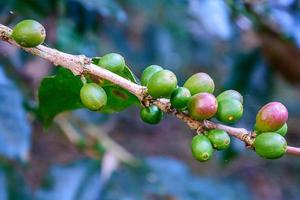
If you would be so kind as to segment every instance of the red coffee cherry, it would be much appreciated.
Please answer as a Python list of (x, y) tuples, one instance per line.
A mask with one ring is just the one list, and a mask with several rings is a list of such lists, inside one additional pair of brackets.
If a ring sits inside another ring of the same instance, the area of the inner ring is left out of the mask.
[(216, 100), (215, 96), (209, 93), (199, 93), (191, 97), (188, 103), (188, 110), (191, 117), (197, 120), (201, 120), (208, 119), (212, 117), (216, 114), (218, 106), (217, 100)]
[(255, 130), (256, 130), (260, 132), (270, 132), (275, 131), (281, 128), (286, 122), (288, 118), (288, 111), (284, 105), (282, 103), (278, 102), (272, 102), (265, 105), (261, 108), (257, 114), (256, 119)]

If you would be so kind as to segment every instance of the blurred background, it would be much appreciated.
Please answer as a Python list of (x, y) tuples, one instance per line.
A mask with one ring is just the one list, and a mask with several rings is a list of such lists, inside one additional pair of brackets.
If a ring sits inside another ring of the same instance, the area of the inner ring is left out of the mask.
[[(107, 115), (80, 109), (59, 115), (48, 129), (43, 127), (35, 112), (38, 105), (38, 89), (42, 78), (57, 71), (49, 62), (26, 53), (3, 42), (0, 43), (0, 200), (13, 199), (46, 199), (79, 200), (83, 199), (124, 200), (167, 200), (254, 199), (275, 200), (286, 199), (295, 200), (300, 198), (300, 158), (288, 156), (272, 161), (261, 159), (252, 151), (245, 148), (242, 142), (233, 139), (231, 149), (221, 152), (215, 152), (212, 161), (200, 163), (193, 159), (189, 147), (193, 132), (183, 123), (168, 115), (159, 125), (153, 126), (143, 123), (139, 118), (139, 107), (133, 106), (119, 113)], [(227, 0), (151, 0), (147, 1), (127, 0), (9, 0), (0, 2), (0, 23), (12, 27), (21, 20), (31, 18), (37, 20), (45, 26), (47, 31), (46, 45), (73, 54), (84, 54), (91, 57), (113, 52), (122, 53), (133, 72), (139, 77), (146, 65), (157, 64), (175, 72), (181, 84), (195, 72), (208, 72), (216, 83), (216, 95), (226, 89), (236, 89), (244, 95), (245, 110), (243, 119), (234, 126), (252, 129), (257, 111), (264, 104), (270, 101), (280, 101), (288, 107), (289, 115), (287, 140), (290, 145), (300, 146), (300, 104), (300, 1), (295, 0), (251, 1)]]

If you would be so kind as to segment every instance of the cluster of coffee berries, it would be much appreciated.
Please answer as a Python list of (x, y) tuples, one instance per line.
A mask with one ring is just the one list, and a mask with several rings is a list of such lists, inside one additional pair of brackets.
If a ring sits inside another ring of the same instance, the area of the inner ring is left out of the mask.
[[(99, 84), (93, 83), (84, 83), (84, 84), (80, 91), (80, 97), (83, 105), (87, 108), (91, 110), (95, 111), (99, 110), (105, 106), (107, 102), (107, 95), (105, 91)], [(119, 54), (115, 53), (109, 53), (99, 58), (97, 65), (110, 71), (116, 73), (121, 73), (124, 69), (126, 66), (124, 58)]]
[[(169, 98), (173, 107), (182, 111), (188, 111), (189, 115), (194, 119), (199, 120), (209, 119), (215, 116), (220, 121), (224, 123), (235, 123), (242, 117), (243, 111), (243, 97), (236, 91), (232, 90), (228, 90), (222, 93), (216, 98), (213, 94), (215, 86), (211, 77), (205, 73), (197, 73), (193, 75), (184, 83), (183, 87), (177, 87), (177, 79), (174, 73), (159, 66), (155, 65), (151, 65), (145, 69), (142, 75), (141, 80), (142, 85), (146, 86), (150, 95), (155, 98)], [(145, 117), (141, 113), (141, 116), (144, 121)], [(158, 110), (155, 112), (159, 112), (159, 108)]]
[(224, 150), (228, 148), (230, 144), (230, 138), (228, 134), (223, 130), (218, 129), (214, 129), (203, 133), (204, 134), (199, 134), (193, 137), (191, 144), (191, 148), (192, 154), (194, 158), (201, 162), (209, 160), (212, 157), (213, 149), (220, 150)]
[(254, 147), (257, 154), (264, 158), (270, 159), (274, 159), (282, 157), (286, 151), (287, 143), (284, 137), (286, 135), (288, 127), (287, 128), (288, 111), (284, 105), (278, 102), (272, 102), (263, 106), (259, 111), (256, 116), (256, 121), (254, 129), (257, 136), (254, 141)]
[[(219, 121), (226, 124), (230, 124), (235, 123), (240, 120), (243, 114), (243, 96), (238, 92), (234, 90), (227, 90), (221, 93), (216, 98), (213, 94), (215, 87), (214, 81), (207, 73), (197, 73), (188, 78), (182, 87), (177, 86), (177, 80), (174, 73), (159, 66), (155, 65), (151, 65), (145, 69), (142, 75), (141, 80), (142, 85), (146, 86), (150, 95), (156, 98), (169, 98), (172, 106), (177, 109), (189, 114), (190, 117), (196, 120), (201, 120), (210, 119), (214, 117)], [(257, 136), (254, 140), (253, 146), (256, 150), (257, 154), (264, 158), (273, 159), (281, 157), (285, 153), (287, 145), (283, 137), (287, 131), (287, 126), (286, 122), (288, 117), (288, 112), (284, 105), (278, 102), (272, 102), (261, 108), (257, 115), (256, 119), (255, 132)], [(206, 161), (210, 159), (214, 149), (219, 150), (224, 150), (230, 145), (230, 139), (229, 134), (222, 130), (214, 129), (202, 133), (197, 135), (192, 139), (191, 146), (191, 150), (194, 157), (200, 161)], [(140, 113), (142, 120), (153, 125), (159, 123), (163, 116), (161, 110), (157, 107), (152, 105), (141, 109)]]
[[(223, 92), (216, 97), (212, 93), (214, 92), (215, 86), (214, 82), (208, 74), (204, 73), (197, 73), (188, 78), (182, 87), (177, 86), (177, 79), (174, 73), (159, 66), (155, 65), (151, 65), (145, 69), (141, 77), (141, 81), (142, 85), (146, 86), (150, 95), (155, 98), (169, 98), (172, 106), (173, 107), (181, 111), (188, 113), (190, 117), (196, 120), (203, 120), (215, 117), (221, 122), (229, 124), (237, 122), (242, 117), (243, 111), (243, 98), (241, 94), (234, 90), (228, 90)], [(214, 130), (210, 130), (196, 136), (192, 139), (191, 146), (192, 153), (195, 158), (200, 161), (205, 161), (210, 159), (214, 149), (219, 150), (225, 150), (230, 144), (230, 136), (223, 130), (216, 129)], [(155, 124), (159, 123), (163, 116), (161, 110), (153, 104), (149, 107), (141, 108), (140, 116), (143, 121), (151, 124)]]
[[(147, 86), (148, 92), (152, 97), (157, 98), (170, 98), (172, 92), (176, 89), (177, 85), (177, 79), (174, 73), (168, 70), (166, 70), (161, 67), (157, 65), (150, 65), (144, 70), (142, 75), (141, 78), (141, 83), (143, 86)], [(142, 120), (147, 123), (152, 124), (156, 124), (160, 122), (163, 116), (163, 114), (161, 110), (157, 107), (154, 105), (149, 106), (151, 107), (145, 107), (141, 109), (140, 114)]]

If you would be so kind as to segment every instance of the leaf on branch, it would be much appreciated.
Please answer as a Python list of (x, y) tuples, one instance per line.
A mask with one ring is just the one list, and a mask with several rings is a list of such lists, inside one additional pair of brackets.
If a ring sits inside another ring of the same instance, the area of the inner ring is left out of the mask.
[[(77, 109), (85, 107), (81, 104), (80, 95), (80, 90), (83, 84), (79, 76), (75, 76), (70, 70), (63, 68), (59, 68), (57, 75), (45, 77), (42, 81), (39, 90), (39, 102), (38, 115), (44, 126), (48, 127), (52, 122), (55, 116), (60, 113)], [(139, 103), (138, 99), (132, 94), (126, 90), (116, 85), (114, 85), (108, 82), (104, 82), (106, 83), (101, 85), (106, 92), (108, 98), (107, 105), (102, 109), (98, 112), (105, 113), (113, 113), (122, 111), (132, 105)]]
[(108, 98), (107, 101), (107, 105), (99, 112), (105, 113), (109, 113), (120, 112), (132, 105), (140, 103), (139, 102), (139, 101), (136, 96), (135, 96), (126, 90), (118, 86), (114, 85), (107, 85), (102, 88), (106, 91), (106, 93)]
[(52, 122), (54, 117), (58, 114), (62, 112), (82, 108), (83, 106), (80, 99), (80, 90), (83, 84), (79, 76), (75, 76), (70, 70), (63, 68), (59, 68), (57, 75), (53, 76), (48, 76), (43, 79), (39, 88), (39, 102), (38, 115), (44, 125), (45, 126), (49, 126)]
[[(121, 72), (117, 74), (121, 76), (122, 76), (122, 77), (131, 81), (135, 83), (138, 83), (139, 82), (138, 79), (128, 66), (125, 66), (124, 70)], [(92, 63), (96, 65), (97, 65), (97, 64), (99, 61), (100, 57), (93, 57), (92, 59)]]

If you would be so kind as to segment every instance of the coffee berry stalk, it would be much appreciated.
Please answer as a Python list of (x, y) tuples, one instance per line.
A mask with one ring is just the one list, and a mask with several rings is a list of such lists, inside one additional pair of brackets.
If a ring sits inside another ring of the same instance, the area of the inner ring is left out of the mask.
[[(71, 70), (76, 75), (89, 74), (104, 79), (125, 89), (137, 96), (142, 103), (143, 107), (141, 117), (146, 116), (157, 116), (150, 120), (144, 120), (145, 122), (154, 124), (160, 121), (162, 115), (157, 113), (167, 112), (186, 122), (193, 129), (197, 129), (197, 134), (191, 143), (191, 149), (192, 153), (197, 160), (206, 161), (212, 157), (213, 149), (220, 150), (227, 148), (230, 143), (228, 139), (227, 135), (233, 136), (252, 146), (259, 156), (269, 159), (274, 159), (283, 156), (285, 152), (300, 156), (300, 148), (287, 146), (284, 137), (287, 131), (287, 126), (288, 112), (284, 105), (278, 102), (273, 102), (262, 107), (257, 114), (254, 130), (256, 138), (252, 138), (247, 130), (240, 128), (235, 128), (210, 121), (214, 118), (222, 123), (229, 124), (235, 123), (242, 118), (244, 101), (242, 95), (233, 90), (224, 91), (216, 97), (213, 94), (215, 87), (213, 80), (207, 73), (200, 72), (188, 78), (183, 87), (177, 85), (177, 79), (174, 73), (169, 70), (159, 66), (149, 68), (148, 72), (144, 71), (142, 78), (142, 86), (132, 82), (118, 75), (119, 72), (123, 70), (125, 61), (123, 57), (114, 53), (100, 58), (98, 65), (92, 64), (89, 59), (84, 56), (77, 56), (64, 53), (41, 45), (44, 40), (45, 31), (40, 31), (40, 36), (37, 41), (31, 42), (31, 40), (35, 40), (36, 34), (28, 34), (28, 31), (37, 32), (32, 24), (28, 26), (24, 25), (15, 27), (15, 30), (11, 30), (7, 27), (0, 24), (0, 39), (14, 45), (24, 47), (24, 50), (34, 55), (39, 56), (57, 65), (60, 65)], [(88, 89), (86, 95), (83, 89), (83, 94), (81, 98), (82, 102), (88, 109), (95, 110), (101, 109), (105, 104), (105, 96), (102, 90), (92, 85), (92, 89)], [(26, 36), (24, 41), (20, 40), (22, 33)], [(190, 91), (190, 96), (185, 91)], [(176, 91), (177, 87), (182, 89)], [(39, 48), (35, 48), (38, 44)]]

